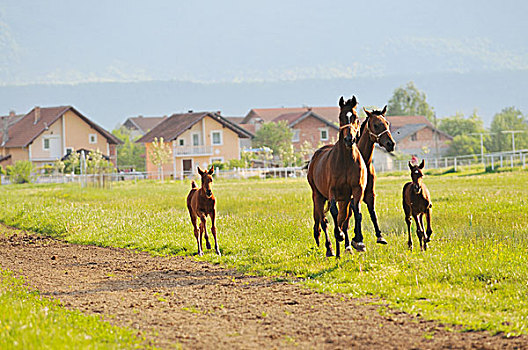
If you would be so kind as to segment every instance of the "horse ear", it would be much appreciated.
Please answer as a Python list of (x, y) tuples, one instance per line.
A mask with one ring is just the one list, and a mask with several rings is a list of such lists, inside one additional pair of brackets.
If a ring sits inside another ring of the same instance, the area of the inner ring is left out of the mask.
[(204, 173), (204, 171), (198, 166), (197, 165), (197, 169), (200, 176), (202, 176)]
[(344, 104), (344, 99), (342, 95), (339, 100), (339, 105), (342, 109), (343, 107), (345, 103)]
[(212, 175), (214, 172), (214, 165), (212, 165), (208, 172), (209, 175)]
[(423, 158), (422, 161), (418, 167), (421, 169), (423, 169), (425, 164), (425, 162), (424, 164), (425, 160)]
[(356, 98), (353, 94), (352, 99), (352, 108), (355, 108), (356, 107), (358, 103)]
[(385, 105), (385, 106), (381, 112), (382, 116), (383, 114), (384, 116), (387, 111), (387, 105)]
[(366, 110), (364, 106), (363, 109), (366, 114), (367, 118), (370, 117), (371, 113), (367, 110)]
[(408, 165), (410, 170), (412, 171), (413, 170), (413, 166), (409, 160)]

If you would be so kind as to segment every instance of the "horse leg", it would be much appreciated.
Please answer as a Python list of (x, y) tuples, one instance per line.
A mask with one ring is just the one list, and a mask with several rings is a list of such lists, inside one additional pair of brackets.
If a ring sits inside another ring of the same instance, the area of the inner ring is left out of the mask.
[(314, 225), (313, 229), (314, 233), (314, 238), (316, 242), (317, 246), (319, 246), (320, 240), (320, 225), (322, 217), (322, 213), (324, 213), (324, 204), (325, 200), (319, 193), (314, 190), (312, 193), (313, 209)]
[(423, 229), (421, 225), (421, 221), (420, 216), (422, 214), (413, 214), (413, 217), (417, 227), (417, 234), (420, 244), (420, 248), (423, 252)]
[(325, 238), (326, 240), (325, 244), (326, 250), (326, 257), (330, 257), (334, 256), (334, 254), (332, 250), (332, 246), (329, 234), (328, 235), (327, 226), (328, 222), (326, 218), (323, 213), (323, 216), (320, 222), (321, 226), (322, 229), (325, 234)]
[(203, 256), (203, 253), (201, 244), (200, 229), (198, 228), (197, 221), (197, 217), (195, 214), (191, 214), (191, 219), (194, 230), (194, 234), (197, 242), (198, 250), (198, 254), (199, 256)]
[(340, 227), (338, 224), (338, 216), (339, 212), (335, 198), (330, 199), (330, 212), (334, 222), (334, 234), (336, 241), (336, 242), (340, 242), (344, 240), (344, 236), (342, 232), (340, 231)]
[(420, 213), (418, 217), (419, 217), (421, 228), (422, 233), (423, 249), (425, 252), (427, 249), (427, 236), (425, 232), (425, 227), (423, 221), (423, 219), (424, 213)]
[(217, 237), (217, 232), (215, 222), (215, 218), (216, 214), (214, 209), (210, 215), (211, 219), (211, 231), (213, 235), (215, 242), (215, 250), (217, 255), (221, 256), (221, 252), (220, 251), (218, 242)]
[(408, 233), (408, 247), (412, 252), (413, 246), (411, 235), (411, 210), (404, 202), (405, 221), (407, 225)]
[(338, 202), (339, 213), (338, 218), (338, 222), (341, 229), (344, 235), (345, 244), (345, 251), (351, 252), (352, 250), (350, 243), (348, 232), (349, 225), (350, 211), (351, 213), (350, 206), (351, 200), (346, 201), (342, 201)]
[(211, 245), (209, 239), (206, 226), (206, 217), (204, 216), (202, 217), (201, 218), (201, 223), (200, 228), (201, 228), (205, 238), (206, 242), (206, 247), (207, 249), (211, 249)]
[(381, 231), (379, 228), (377, 217), (375, 210), (375, 194), (372, 192), (368, 192), (370, 193), (365, 194), (364, 201), (366, 203), (370, 216), (372, 222), (374, 227), (377, 239), (376, 243), (381, 244), (387, 244), (387, 242), (384, 238), (381, 233)]
[(338, 213), (339, 213), (337, 205), (335, 198), (330, 199), (330, 212), (333, 219), (334, 225), (334, 234), (336, 241), (336, 258), (340, 258), (340, 242), (343, 241), (343, 235), (340, 229), (338, 222)]
[(363, 187), (358, 186), (353, 189), (353, 205), (352, 203), (355, 223), (354, 231), (355, 235), (351, 242), (353, 247), (358, 251), (362, 252), (366, 251), (366, 247), (363, 242), (363, 238), (361, 225), (362, 221), (362, 215), (360, 211), (360, 204), (363, 198)]
[(427, 233), (426, 241), (427, 243), (430, 242), (430, 239), (433, 232), (431, 226), (431, 208), (428, 208), (425, 214), (426, 215), (427, 229), (426, 233)]

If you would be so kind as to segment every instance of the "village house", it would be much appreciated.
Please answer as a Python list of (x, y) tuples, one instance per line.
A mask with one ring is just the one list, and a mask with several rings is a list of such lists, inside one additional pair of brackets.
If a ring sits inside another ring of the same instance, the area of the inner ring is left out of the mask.
[(390, 129), (396, 144), (395, 150), (402, 153), (410, 155), (415, 155), (420, 158), (431, 158), (442, 157), (449, 147), (449, 143), (453, 138), (449, 135), (435, 128), (433, 124), (424, 116), (386, 116), (387, 120), (391, 123)]
[(338, 139), (339, 127), (335, 124), (322, 117), (310, 110), (306, 111), (281, 114), (271, 121), (276, 122), (285, 121), (293, 132), (292, 143), (296, 151), (300, 151), (305, 144), (309, 144), (313, 151), (323, 145), (334, 143)]
[(113, 135), (86, 117), (74, 108), (70, 106), (61, 106), (59, 107), (36, 107), (23, 116), (17, 115), (13, 112), (8, 116), (2, 118), (0, 140), (0, 166), (13, 165), (17, 161), (30, 161), (36, 166), (51, 164), (77, 149), (98, 150), (109, 159), (115, 166), (117, 159), (116, 146), (122, 142)]
[(146, 169), (150, 178), (157, 178), (158, 167), (151, 160), (152, 143), (163, 138), (164, 142), (169, 145), (172, 152), (171, 161), (163, 166), (163, 175), (177, 178), (192, 175), (196, 172), (196, 165), (205, 168), (215, 162), (225, 162), (232, 159), (240, 159), (241, 141), (254, 137), (251, 133), (226, 119), (216, 112), (190, 112), (182, 114), (174, 114), (160, 123), (137, 141), (146, 145)]
[(168, 118), (167, 116), (157, 117), (147, 117), (140, 115), (136, 117), (131, 117), (127, 118), (123, 125), (126, 129), (130, 130), (130, 135), (134, 138), (145, 135), (149, 131), (161, 122)]

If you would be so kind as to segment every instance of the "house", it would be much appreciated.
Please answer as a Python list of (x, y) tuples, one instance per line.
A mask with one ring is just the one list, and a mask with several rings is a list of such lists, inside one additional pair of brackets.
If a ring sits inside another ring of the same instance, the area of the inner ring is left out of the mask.
[(170, 163), (164, 165), (163, 170), (164, 174), (176, 178), (192, 175), (196, 172), (196, 166), (206, 167), (214, 162), (223, 162), (233, 159), (240, 159), (241, 141), (253, 137), (251, 133), (226, 119), (216, 112), (190, 112), (182, 114), (173, 114), (156, 126), (136, 142), (146, 144), (146, 168), (150, 178), (156, 178), (158, 169), (151, 159), (152, 143), (157, 139), (163, 138), (164, 142), (172, 149), (172, 159)]
[(296, 151), (300, 151), (305, 144), (309, 144), (313, 150), (314, 150), (325, 144), (333, 143), (338, 139), (339, 127), (335, 124), (320, 116), (311, 110), (306, 111), (296, 112), (281, 114), (271, 121), (276, 122), (285, 121), (292, 130), (293, 133), (292, 142)]
[(286, 108), (263, 108), (251, 109), (241, 122), (241, 124), (259, 124), (272, 121), (280, 115), (292, 113), (300, 113), (312, 111), (314, 113), (330, 122), (337, 122), (340, 110), (340, 107), (290, 107)]
[(405, 154), (414, 155), (420, 158), (440, 157), (448, 150), (449, 143), (453, 138), (449, 135), (435, 128), (433, 124), (424, 116), (386, 116), (387, 120), (391, 123), (390, 129), (393, 137), (396, 142), (395, 150)]
[(22, 116), (17, 116), (13, 113), (3, 118), (2, 129), (0, 136), (0, 164), (4, 166), (13, 164), (18, 160), (30, 161), (37, 166), (50, 164), (73, 151), (81, 148), (93, 150), (98, 150), (108, 157), (113, 164), (117, 162), (116, 147), (121, 141), (104, 129), (89, 119), (71, 106), (62, 106), (58, 107), (35, 107), (28, 113)]
[(137, 117), (129, 117), (123, 124), (124, 127), (131, 131), (131, 136), (134, 138), (145, 135), (149, 131), (161, 122), (167, 118), (167, 116), (159, 117), (145, 117), (141, 115)]

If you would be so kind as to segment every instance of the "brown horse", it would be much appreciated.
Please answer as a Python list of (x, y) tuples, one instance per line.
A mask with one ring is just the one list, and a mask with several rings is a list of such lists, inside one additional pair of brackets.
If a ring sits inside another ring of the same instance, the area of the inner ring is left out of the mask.
[(387, 244), (379, 228), (377, 217), (375, 210), (375, 188), (376, 176), (374, 166), (372, 162), (374, 149), (376, 143), (383, 147), (389, 152), (394, 151), (395, 142), (389, 130), (390, 124), (385, 118), (385, 114), (387, 110), (387, 105), (381, 111), (375, 110), (369, 111), (364, 109), (367, 117), (362, 124), (358, 142), (358, 148), (365, 162), (367, 171), (367, 183), (364, 194), (363, 201), (367, 206), (376, 234), (378, 244)]
[[(206, 245), (207, 249), (211, 249), (206, 227), (206, 217), (209, 215), (211, 219), (211, 229), (215, 242), (215, 249), (217, 254), (221, 255), (219, 248), (215, 223), (216, 209), (216, 200), (212, 192), (212, 184), (213, 180), (212, 175), (214, 172), (214, 168), (212, 165), (209, 171), (204, 171), (198, 166), (198, 172), (201, 177), (201, 188), (198, 188), (193, 180), (191, 183), (191, 189), (187, 197), (187, 208), (188, 208), (194, 230), (194, 234), (196, 238), (198, 247), (198, 255), (203, 257), (202, 242), (202, 235), (205, 235)], [(197, 221), (198, 217), (201, 220), (200, 225), (198, 230)]]
[[(338, 141), (333, 146), (324, 146), (315, 152), (309, 164), (307, 178), (312, 190), (312, 196), (314, 207), (314, 235), (317, 245), (319, 245), (320, 227), (324, 230), (326, 241), (326, 256), (333, 256), (330, 238), (327, 231), (327, 221), (325, 217), (324, 205), (328, 200), (334, 224), (334, 234), (336, 241), (336, 257), (340, 257), (340, 241), (345, 240), (345, 250), (351, 250), (350, 243), (357, 251), (365, 251), (361, 229), (361, 219), (360, 204), (366, 184), (366, 166), (357, 147), (354, 142), (359, 129), (359, 121), (356, 110), (357, 101), (354, 95), (353, 98), (346, 101), (341, 97), (339, 102), (340, 110), (339, 118), (340, 128)], [(352, 209), (355, 220), (354, 237), (351, 243), (348, 236), (348, 219), (351, 197), (353, 197)]]
[[(417, 235), (419, 239), (421, 250), (425, 250), (432, 234), (431, 223), (431, 209), (432, 205), (429, 192), (422, 180), (423, 176), (424, 160), (422, 160), (421, 164), (417, 166), (412, 164), (409, 161), (409, 166), (411, 173), (412, 182), (406, 183), (403, 188), (403, 207), (405, 214), (405, 220), (407, 224), (408, 232), (408, 246), (411, 251), (413, 247), (413, 245), (411, 238), (411, 214), (415, 221), (417, 228)], [(424, 213), (426, 215), (427, 225), (427, 232), (424, 232), (423, 217)]]

